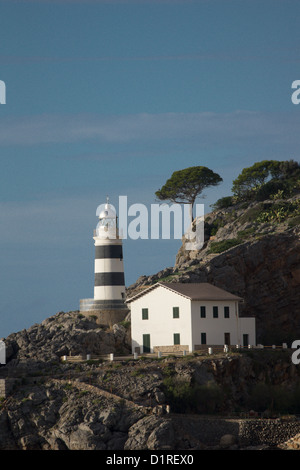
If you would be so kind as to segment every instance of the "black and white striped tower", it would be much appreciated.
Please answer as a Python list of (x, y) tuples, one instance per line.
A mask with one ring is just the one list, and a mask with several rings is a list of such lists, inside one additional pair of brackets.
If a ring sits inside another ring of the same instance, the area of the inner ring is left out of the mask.
[(125, 294), (125, 281), (123, 261), (123, 247), (122, 238), (119, 233), (116, 212), (109, 202), (107, 197), (107, 201), (104, 208), (99, 215), (99, 222), (94, 233), (95, 254), (94, 271), (95, 275), (94, 280), (94, 299), (84, 299), (80, 300), (80, 312), (88, 316), (95, 315), (99, 323), (111, 326), (115, 323), (122, 321), (130, 310), (126, 307)]

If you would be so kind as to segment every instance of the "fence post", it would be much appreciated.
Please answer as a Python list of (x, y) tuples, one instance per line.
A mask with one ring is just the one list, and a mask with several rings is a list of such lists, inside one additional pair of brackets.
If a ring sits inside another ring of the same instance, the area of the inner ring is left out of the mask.
[(114, 355), (112, 352), (110, 355), (110, 361), (113, 361), (114, 359)]
[(212, 354), (213, 352), (213, 350), (210, 346), (208, 349), (208, 354)]

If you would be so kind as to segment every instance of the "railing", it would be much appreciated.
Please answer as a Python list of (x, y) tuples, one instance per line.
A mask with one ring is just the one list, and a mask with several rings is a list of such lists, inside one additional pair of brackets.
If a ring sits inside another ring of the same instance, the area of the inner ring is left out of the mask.
[(136, 352), (132, 354), (122, 355), (116, 355), (112, 353), (101, 355), (88, 354), (84, 355), (68, 356), (66, 355), (61, 357), (62, 362), (71, 362), (94, 361), (117, 361), (136, 360), (140, 358), (159, 358), (171, 356), (175, 357), (196, 356), (217, 354), (220, 353), (225, 353), (243, 351), (252, 349), (257, 350), (271, 349), (272, 350), (283, 350), (288, 349), (287, 344), (283, 343), (281, 346), (277, 345), (266, 345), (268, 346), (260, 345), (254, 346), (250, 345), (246, 346), (227, 346), (229, 345), (219, 346), (202, 347), (191, 352), (186, 350), (178, 351), (167, 350), (163, 351), (158, 351), (150, 353), (138, 353)]

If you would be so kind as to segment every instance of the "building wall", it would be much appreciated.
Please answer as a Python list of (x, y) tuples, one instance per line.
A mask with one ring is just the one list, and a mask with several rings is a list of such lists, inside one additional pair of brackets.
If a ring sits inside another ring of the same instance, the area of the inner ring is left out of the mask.
[[(150, 344), (151, 352), (161, 350), (178, 350), (178, 345), (174, 349), (174, 333), (180, 333), (180, 349), (191, 351), (198, 349), (203, 343), (202, 333), (206, 333), (206, 345), (243, 345), (243, 335), (248, 335), (248, 344), (256, 346), (255, 329), (255, 318), (239, 318), (238, 313), (238, 301), (192, 301), (163, 287), (159, 286), (131, 303), (132, 352), (138, 351), (143, 353), (143, 334), (150, 334)], [(142, 308), (148, 308), (148, 320), (142, 320)], [(179, 318), (173, 318), (173, 307), (179, 307)], [(206, 317), (201, 319), (200, 310), (201, 305), (205, 307)], [(214, 319), (213, 312), (213, 306), (218, 307), (218, 317)], [(224, 317), (224, 307), (229, 307), (229, 318)], [(230, 340), (224, 336), (229, 333)]]
[[(143, 350), (143, 334), (150, 334), (150, 347), (152, 352), (162, 346), (170, 347), (170, 351), (174, 345), (174, 333), (180, 333), (180, 345), (186, 345), (190, 351), (192, 346), (191, 333), (190, 300), (180, 295), (175, 294), (165, 288), (159, 286), (131, 303), (131, 317), (132, 339), (132, 352), (139, 350), (142, 354)], [(148, 320), (142, 320), (142, 308), (148, 308)], [(179, 307), (179, 318), (173, 318), (173, 307)]]
[[(224, 333), (230, 333), (230, 340), (231, 344), (236, 344), (238, 333), (236, 311), (236, 301), (225, 302), (221, 301), (194, 301), (192, 304), (192, 318), (193, 340), (193, 347), (202, 344), (201, 337), (202, 332), (206, 334), (206, 345), (224, 345), (225, 343)], [(206, 314), (206, 318), (201, 318), (200, 311), (201, 306), (205, 306)], [(213, 306), (218, 307), (218, 318), (213, 318)], [(224, 318), (224, 306), (229, 307), (229, 318)]]
[[(249, 344), (253, 346), (256, 345), (256, 329), (255, 318), (253, 317), (241, 317), (239, 323), (239, 331), (241, 340), (243, 338), (243, 334), (248, 334), (249, 336)], [(242, 344), (242, 340), (241, 343), (239, 344)]]

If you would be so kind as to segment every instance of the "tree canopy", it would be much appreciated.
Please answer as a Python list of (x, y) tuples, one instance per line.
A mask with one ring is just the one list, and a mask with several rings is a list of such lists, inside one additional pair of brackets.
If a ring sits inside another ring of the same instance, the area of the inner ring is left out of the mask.
[[(236, 197), (240, 200), (245, 200), (249, 199), (266, 185), (272, 182), (272, 185), (278, 187), (280, 186), (273, 183), (281, 183), (288, 180), (291, 182), (296, 181), (300, 173), (300, 166), (296, 161), (292, 160), (286, 161), (264, 160), (256, 163), (250, 167), (244, 168), (238, 177), (233, 182), (232, 191), (235, 197)], [(269, 184), (269, 185), (271, 189), (271, 184)]]
[(193, 208), (196, 198), (201, 195), (204, 189), (210, 186), (215, 186), (223, 181), (219, 175), (208, 168), (203, 166), (195, 166), (173, 172), (172, 176), (166, 182), (162, 188), (155, 193), (156, 197), (161, 200), (168, 200), (177, 203), (187, 203), (191, 204), (191, 215), (193, 212)]

